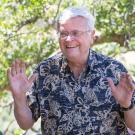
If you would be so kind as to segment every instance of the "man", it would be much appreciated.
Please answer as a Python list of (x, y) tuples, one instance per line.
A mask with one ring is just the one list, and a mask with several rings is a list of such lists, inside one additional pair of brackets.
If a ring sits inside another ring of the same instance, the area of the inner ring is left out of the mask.
[(43, 61), (38, 65), (33, 75), (28, 79), (25, 73), (25, 65), (21, 60), (16, 60), (12, 63), (12, 67), (8, 71), (8, 75), (12, 93), (14, 100), (14, 111), (16, 119), (22, 129), (27, 129), (31, 128), (36, 120), (41, 116), (41, 129), (43, 135), (100, 135), (127, 135), (127, 130), (126, 125), (133, 130), (135, 130), (135, 110), (134, 105), (135, 101), (134, 90), (135, 87), (131, 77), (127, 72), (124, 66), (117, 61), (103, 55), (97, 53), (90, 49), (89, 48), (93, 43), (95, 31), (94, 28), (94, 18), (86, 9), (72, 7), (64, 10), (58, 20), (58, 31), (60, 48), (62, 53), (59, 53), (54, 56)]

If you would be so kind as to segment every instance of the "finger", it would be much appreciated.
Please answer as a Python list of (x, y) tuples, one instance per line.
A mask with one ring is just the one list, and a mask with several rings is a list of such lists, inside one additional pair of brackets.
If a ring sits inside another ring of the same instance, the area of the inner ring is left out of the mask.
[(116, 86), (114, 84), (112, 79), (111, 78), (107, 78), (109, 86), (111, 87), (112, 92), (116, 92), (115, 91)]
[(31, 86), (33, 82), (37, 79), (38, 75), (39, 74), (36, 73), (32, 74), (29, 78), (29, 83)]
[(20, 71), (20, 60), (16, 59), (15, 62), (15, 64), (16, 74), (20, 73), (21, 69)]
[(130, 74), (128, 72), (127, 77), (127, 82), (129, 90), (135, 90), (135, 85), (132, 78)]
[(15, 62), (14, 60), (12, 63), (11, 69), (11, 73), (13, 77), (14, 76), (16, 75)]
[(123, 88), (124, 86), (124, 89), (129, 90), (133, 90), (133, 87), (132, 84), (133, 86), (131, 77), (129, 74), (130, 73), (123, 72), (120, 74), (120, 83)]
[(128, 73), (124, 73), (126, 74), (123, 74), (122, 78), (124, 79), (122, 80), (124, 83), (126, 89), (130, 91), (133, 91), (135, 88), (135, 84), (134, 86), (133, 80), (130, 74)]
[(7, 71), (7, 75), (9, 79), (10, 81), (12, 77), (11, 71), (10, 67)]
[(11, 91), (11, 87), (12, 77), (13, 77), (11, 73), (11, 69), (10, 68), (7, 70), (7, 74), (9, 83), (9, 91)]
[(128, 72), (127, 75), (126, 75), (128, 79), (132, 82), (133, 80), (130, 74)]
[(126, 82), (127, 74), (128, 73), (122, 72), (120, 74), (120, 81), (124, 81), (125, 80)]
[(26, 65), (22, 60), (20, 66), (21, 64), (21, 73), (25, 73), (26, 69)]

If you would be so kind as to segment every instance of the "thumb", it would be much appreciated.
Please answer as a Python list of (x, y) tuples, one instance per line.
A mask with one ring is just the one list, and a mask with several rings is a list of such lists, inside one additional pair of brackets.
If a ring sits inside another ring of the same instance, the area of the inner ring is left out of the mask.
[(112, 92), (114, 92), (115, 88), (115, 86), (113, 80), (111, 78), (107, 78), (108, 83), (111, 88)]
[(38, 75), (39, 74), (35, 73), (31, 75), (28, 80), (30, 85), (30, 87), (35, 80), (36, 82), (37, 77), (38, 79)]
[(11, 71), (10, 67), (7, 71), (7, 76), (10, 81), (12, 77), (11, 73)]

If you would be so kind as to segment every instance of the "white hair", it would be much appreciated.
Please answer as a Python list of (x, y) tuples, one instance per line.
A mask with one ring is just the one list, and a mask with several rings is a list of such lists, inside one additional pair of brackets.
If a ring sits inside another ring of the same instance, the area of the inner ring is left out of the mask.
[(57, 21), (57, 27), (59, 30), (59, 26), (62, 22), (63, 23), (69, 19), (75, 17), (80, 16), (86, 18), (87, 22), (88, 22), (88, 26), (89, 30), (93, 30), (95, 27), (95, 18), (93, 16), (86, 8), (82, 7), (70, 7), (68, 8), (67, 8), (62, 12)]

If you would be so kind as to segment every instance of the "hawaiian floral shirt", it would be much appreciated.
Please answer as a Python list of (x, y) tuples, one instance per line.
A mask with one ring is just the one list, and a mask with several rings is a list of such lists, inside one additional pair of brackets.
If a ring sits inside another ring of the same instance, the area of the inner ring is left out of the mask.
[(27, 94), (29, 106), (31, 110), (35, 121), (41, 116), (41, 129), (43, 135), (127, 135), (127, 129), (124, 121), (124, 117), (122, 112), (121, 112), (118, 104), (112, 95), (110, 88), (107, 81), (107, 77), (112, 78), (116, 86), (119, 81), (118, 75), (122, 72), (127, 72), (123, 65), (117, 61), (98, 53), (90, 49), (87, 67), (81, 74), (78, 79), (76, 79), (68, 66), (66, 58), (60, 53), (40, 63), (35, 71), (39, 74), (38, 80), (34, 83), (33, 87)]

